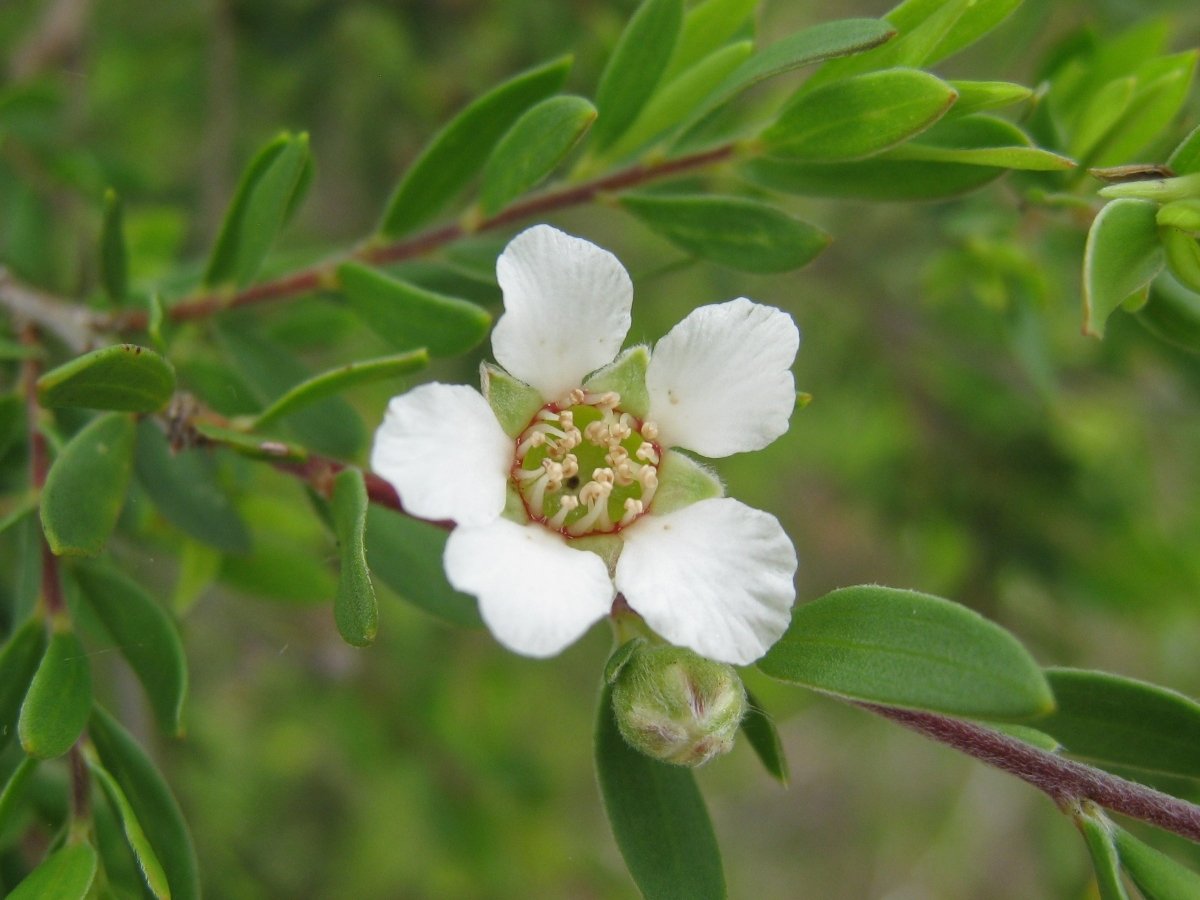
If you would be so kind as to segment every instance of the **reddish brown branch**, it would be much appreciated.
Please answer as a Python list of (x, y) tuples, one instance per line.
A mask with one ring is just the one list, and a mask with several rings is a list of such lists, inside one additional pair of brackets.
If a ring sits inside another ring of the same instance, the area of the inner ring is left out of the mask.
[(1106, 808), (1200, 842), (1200, 807), (1145, 786), (1054, 754), (972, 723), (931, 713), (906, 710), (866, 703), (857, 703), (862, 707), (1024, 780), (1045, 793), (1061, 807), (1066, 809), (1074, 801), (1088, 799)]
[[(733, 157), (734, 144), (727, 145), (654, 164), (640, 164), (586, 183), (545, 193), (515, 204), (469, 228), (461, 223), (442, 226), (406, 239), (386, 244), (369, 244), (347, 255), (311, 268), (258, 284), (233, 294), (204, 294), (182, 301), (166, 311), (171, 321), (184, 321), (208, 317), (226, 309), (238, 308), (309, 293), (332, 280), (337, 265), (346, 259), (376, 264), (395, 263), (427, 254), (467, 235), (496, 229), (520, 221), (591, 201), (598, 196), (723, 162)], [(148, 323), (148, 314), (141, 310), (131, 310), (111, 317), (103, 323), (105, 327), (120, 331), (144, 329)]]

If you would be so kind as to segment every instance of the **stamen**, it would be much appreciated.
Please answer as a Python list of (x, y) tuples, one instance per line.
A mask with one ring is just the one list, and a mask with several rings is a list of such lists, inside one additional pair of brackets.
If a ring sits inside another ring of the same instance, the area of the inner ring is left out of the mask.
[(528, 454), (531, 449), (541, 446), (545, 443), (546, 439), (545, 433), (541, 431), (535, 431), (519, 444), (516, 453), (517, 457), (522, 458)]
[(561, 462), (563, 478), (571, 478), (578, 474), (579, 466), (577, 457), (573, 454), (568, 453)]
[(653, 467), (648, 465), (642, 467), (637, 474), (637, 479), (642, 486), (642, 493), (641, 500), (644, 506), (648, 505), (652, 500), (658, 484), (657, 470)]
[(644, 505), (642, 501), (631, 497), (625, 500), (624, 505), (625, 512), (621, 519), (619, 524), (623, 527), (629, 524), (644, 512)]
[(635, 453), (637, 458), (651, 465), (656, 466), (660, 463), (660, 455), (651, 442), (647, 441), (640, 445)]
[(643, 422), (640, 431), (643, 438), (648, 441), (655, 441), (659, 434), (657, 425), (653, 422), (648, 420)]
[(631, 436), (632, 432), (631, 427), (623, 421), (612, 423), (608, 429), (610, 446), (618, 444)]
[(623, 447), (618, 445), (611, 448), (605, 456), (605, 461), (615, 467), (628, 460), (628, 451)]
[(579, 507), (579, 499), (574, 495), (569, 494), (562, 497), (560, 501), (560, 507), (553, 517), (547, 521), (547, 525), (552, 528), (561, 530), (569, 513)]
[(579, 520), (569, 527), (570, 533), (574, 535), (582, 535), (593, 531), (612, 530), (612, 524), (607, 511), (608, 505), (607, 501), (612, 489), (612, 485), (596, 481), (590, 481), (581, 490), (579, 496), (580, 501), (589, 504), (588, 512)]
[(587, 393), (581, 388), (576, 388), (569, 392), (562, 406), (572, 406), (585, 404)]
[(636, 480), (636, 472), (635, 465), (627, 459), (615, 466), (614, 470), (615, 484), (621, 487), (627, 487), (633, 484)]
[(592, 422), (587, 425), (583, 432), (584, 437), (592, 443), (598, 445), (605, 445), (608, 441), (608, 426), (603, 420), (598, 420)]
[(608, 486), (610, 490), (614, 482), (614, 471), (610, 468), (604, 467), (594, 469), (592, 473), (592, 477), (595, 482)]

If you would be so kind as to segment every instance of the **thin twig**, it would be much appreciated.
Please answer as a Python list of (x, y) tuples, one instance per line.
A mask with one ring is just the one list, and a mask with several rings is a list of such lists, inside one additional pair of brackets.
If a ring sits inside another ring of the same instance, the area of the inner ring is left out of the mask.
[[(0, 267), (0, 305), (8, 308), (17, 318), (29, 320), (42, 329), (53, 334), (71, 350), (77, 353), (85, 351), (91, 347), (94, 323), (93, 315), (81, 304), (75, 304), (18, 282), (5, 267)], [(32, 346), (37, 346), (38, 342), (35, 336)]]
[(1067, 809), (1076, 801), (1089, 800), (1112, 811), (1146, 822), (1200, 843), (1200, 807), (1145, 786), (1037, 748), (1018, 740), (969, 722), (932, 713), (907, 710), (861, 702), (856, 705), (903, 725), (926, 736), (1018, 777), (1044, 792), (1062, 808)]

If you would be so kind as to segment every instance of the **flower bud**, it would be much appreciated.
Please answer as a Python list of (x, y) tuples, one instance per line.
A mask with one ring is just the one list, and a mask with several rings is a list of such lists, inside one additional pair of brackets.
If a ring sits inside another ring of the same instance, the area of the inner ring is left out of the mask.
[(685, 648), (662, 645), (636, 647), (617, 673), (612, 694), (615, 717), (622, 736), (634, 748), (654, 758), (677, 765), (698, 766), (731, 749), (747, 705), (745, 690), (738, 674), (731, 666), (706, 659)]

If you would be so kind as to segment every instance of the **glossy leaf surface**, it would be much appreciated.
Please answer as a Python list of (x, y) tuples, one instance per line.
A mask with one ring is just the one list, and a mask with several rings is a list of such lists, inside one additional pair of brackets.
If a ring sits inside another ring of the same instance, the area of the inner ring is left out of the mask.
[(28, 755), (41, 759), (55, 758), (66, 753), (80, 736), (86, 724), (92, 701), (92, 682), (90, 660), (79, 638), (71, 631), (59, 631), (51, 635), (44, 654), (21, 706), (18, 728), (22, 748)]
[(83, 900), (88, 896), (97, 872), (98, 857), (94, 848), (85, 842), (68, 846), (56, 851), (49, 856), (8, 894), (8, 900)]

